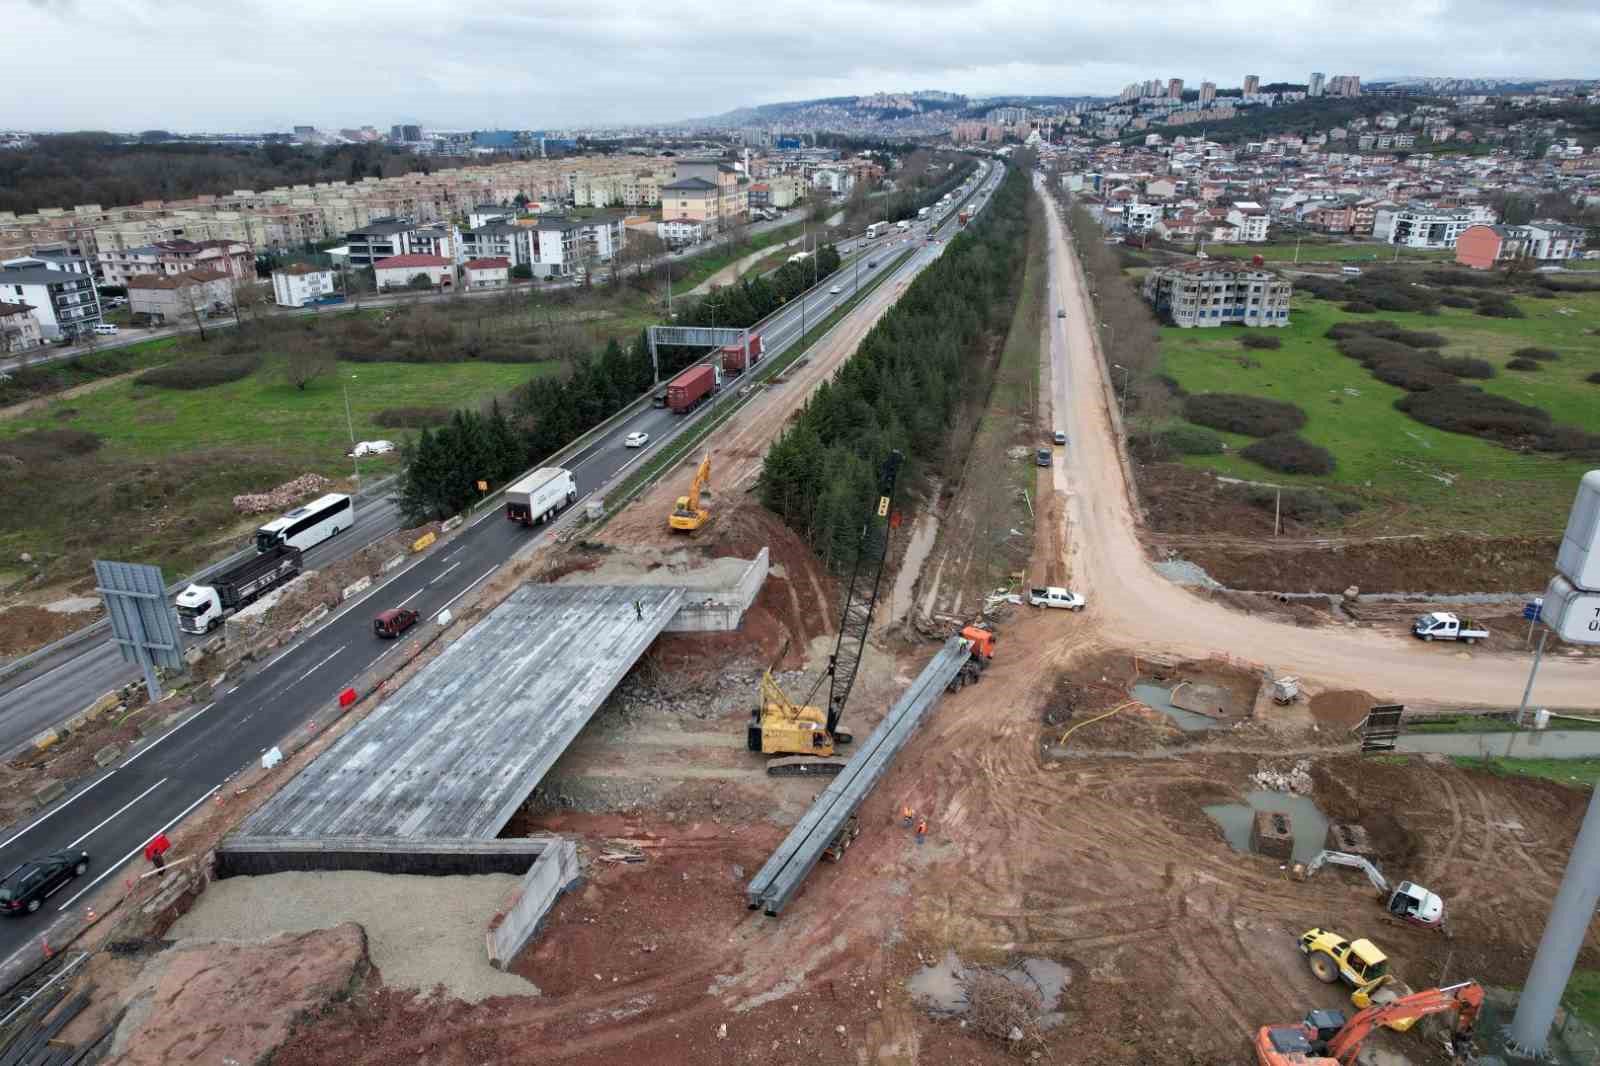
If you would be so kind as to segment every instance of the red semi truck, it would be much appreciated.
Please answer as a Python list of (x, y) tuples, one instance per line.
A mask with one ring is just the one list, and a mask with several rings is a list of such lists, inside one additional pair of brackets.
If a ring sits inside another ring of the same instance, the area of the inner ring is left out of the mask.
[(701, 364), (685, 371), (669, 382), (666, 392), (668, 406), (674, 414), (686, 414), (712, 393), (718, 382), (717, 369), (709, 364)]
[(748, 351), (737, 343), (723, 347), (721, 351), (722, 369), (732, 375), (739, 373), (758, 362), (763, 354), (762, 340), (759, 335), (753, 335), (748, 338)]

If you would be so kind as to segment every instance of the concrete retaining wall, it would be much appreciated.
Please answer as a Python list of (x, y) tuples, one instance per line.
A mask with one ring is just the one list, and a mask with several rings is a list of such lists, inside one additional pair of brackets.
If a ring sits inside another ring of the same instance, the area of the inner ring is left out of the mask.
[(492, 920), (486, 935), (486, 948), (491, 965), (503, 971), (535, 935), (549, 909), (561, 894), (576, 884), (580, 877), (575, 845), (571, 840), (559, 839), (554, 841), (527, 872), (514, 900)]
[(539, 859), (555, 845), (562, 844), (575, 855), (573, 844), (553, 838), (530, 838), (499, 840), (427, 840), (338, 837), (308, 840), (299, 838), (232, 836), (224, 840), (216, 853), (217, 877), (253, 876), (292, 871), (354, 871), (439, 876), (498, 873), (531, 874)]
[(754, 601), (765, 581), (769, 570), (769, 550), (764, 546), (732, 589), (702, 593), (697, 590), (687, 590), (685, 602), (665, 628), (663, 632), (691, 632), (730, 631), (738, 628), (745, 612)]

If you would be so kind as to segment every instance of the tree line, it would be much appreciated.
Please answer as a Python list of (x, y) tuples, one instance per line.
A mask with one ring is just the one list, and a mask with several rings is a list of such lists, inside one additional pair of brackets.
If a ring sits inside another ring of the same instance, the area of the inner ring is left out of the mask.
[(828, 565), (840, 570), (852, 564), (862, 522), (876, 490), (876, 471), (892, 449), (911, 457), (901, 478), (915, 476), (917, 464), (941, 453), (958, 402), (988, 383), (983, 354), (1012, 316), (1026, 249), (1030, 165), (1023, 161), (1008, 173), (985, 212), (950, 243), (944, 255), (928, 267), (865, 337), (852, 358), (812, 396), (791, 427), (769, 448), (758, 484), (762, 501), (805, 539)]

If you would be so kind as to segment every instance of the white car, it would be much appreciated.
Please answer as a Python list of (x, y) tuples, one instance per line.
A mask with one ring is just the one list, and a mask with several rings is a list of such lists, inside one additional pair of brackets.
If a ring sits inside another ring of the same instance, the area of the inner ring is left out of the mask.
[(831, 295), (837, 295), (842, 294), (843, 289), (839, 286), (833, 286), (829, 291)]
[(649, 434), (642, 432), (634, 432), (626, 436), (623, 443), (625, 448), (639, 448), (645, 446), (649, 440)]

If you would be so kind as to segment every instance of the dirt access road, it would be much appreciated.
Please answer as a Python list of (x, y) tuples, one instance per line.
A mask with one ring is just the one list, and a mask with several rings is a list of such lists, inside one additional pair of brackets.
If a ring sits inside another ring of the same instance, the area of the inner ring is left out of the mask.
[[(1048, 297), (1054, 428), (1068, 431), (1071, 443), (1054, 467), (1055, 488), (1065, 495), (1071, 571), (1075, 585), (1089, 598), (1088, 615), (1103, 639), (1123, 646), (1159, 649), (1194, 658), (1227, 653), (1329, 688), (1358, 688), (1415, 705), (1517, 707), (1530, 670), (1527, 658), (1412, 641), (1387, 634), (1326, 628), (1306, 629), (1276, 623), (1208, 603), (1163, 578), (1153, 568), (1142, 544), (1129, 490), (1129, 474), (1116, 445), (1112, 390), (1091, 326), (1093, 313), (1079, 264), (1056, 209), (1047, 210), (1050, 258)], [(1535, 705), (1569, 709), (1600, 708), (1600, 664), (1546, 657), (1531, 698)]]

